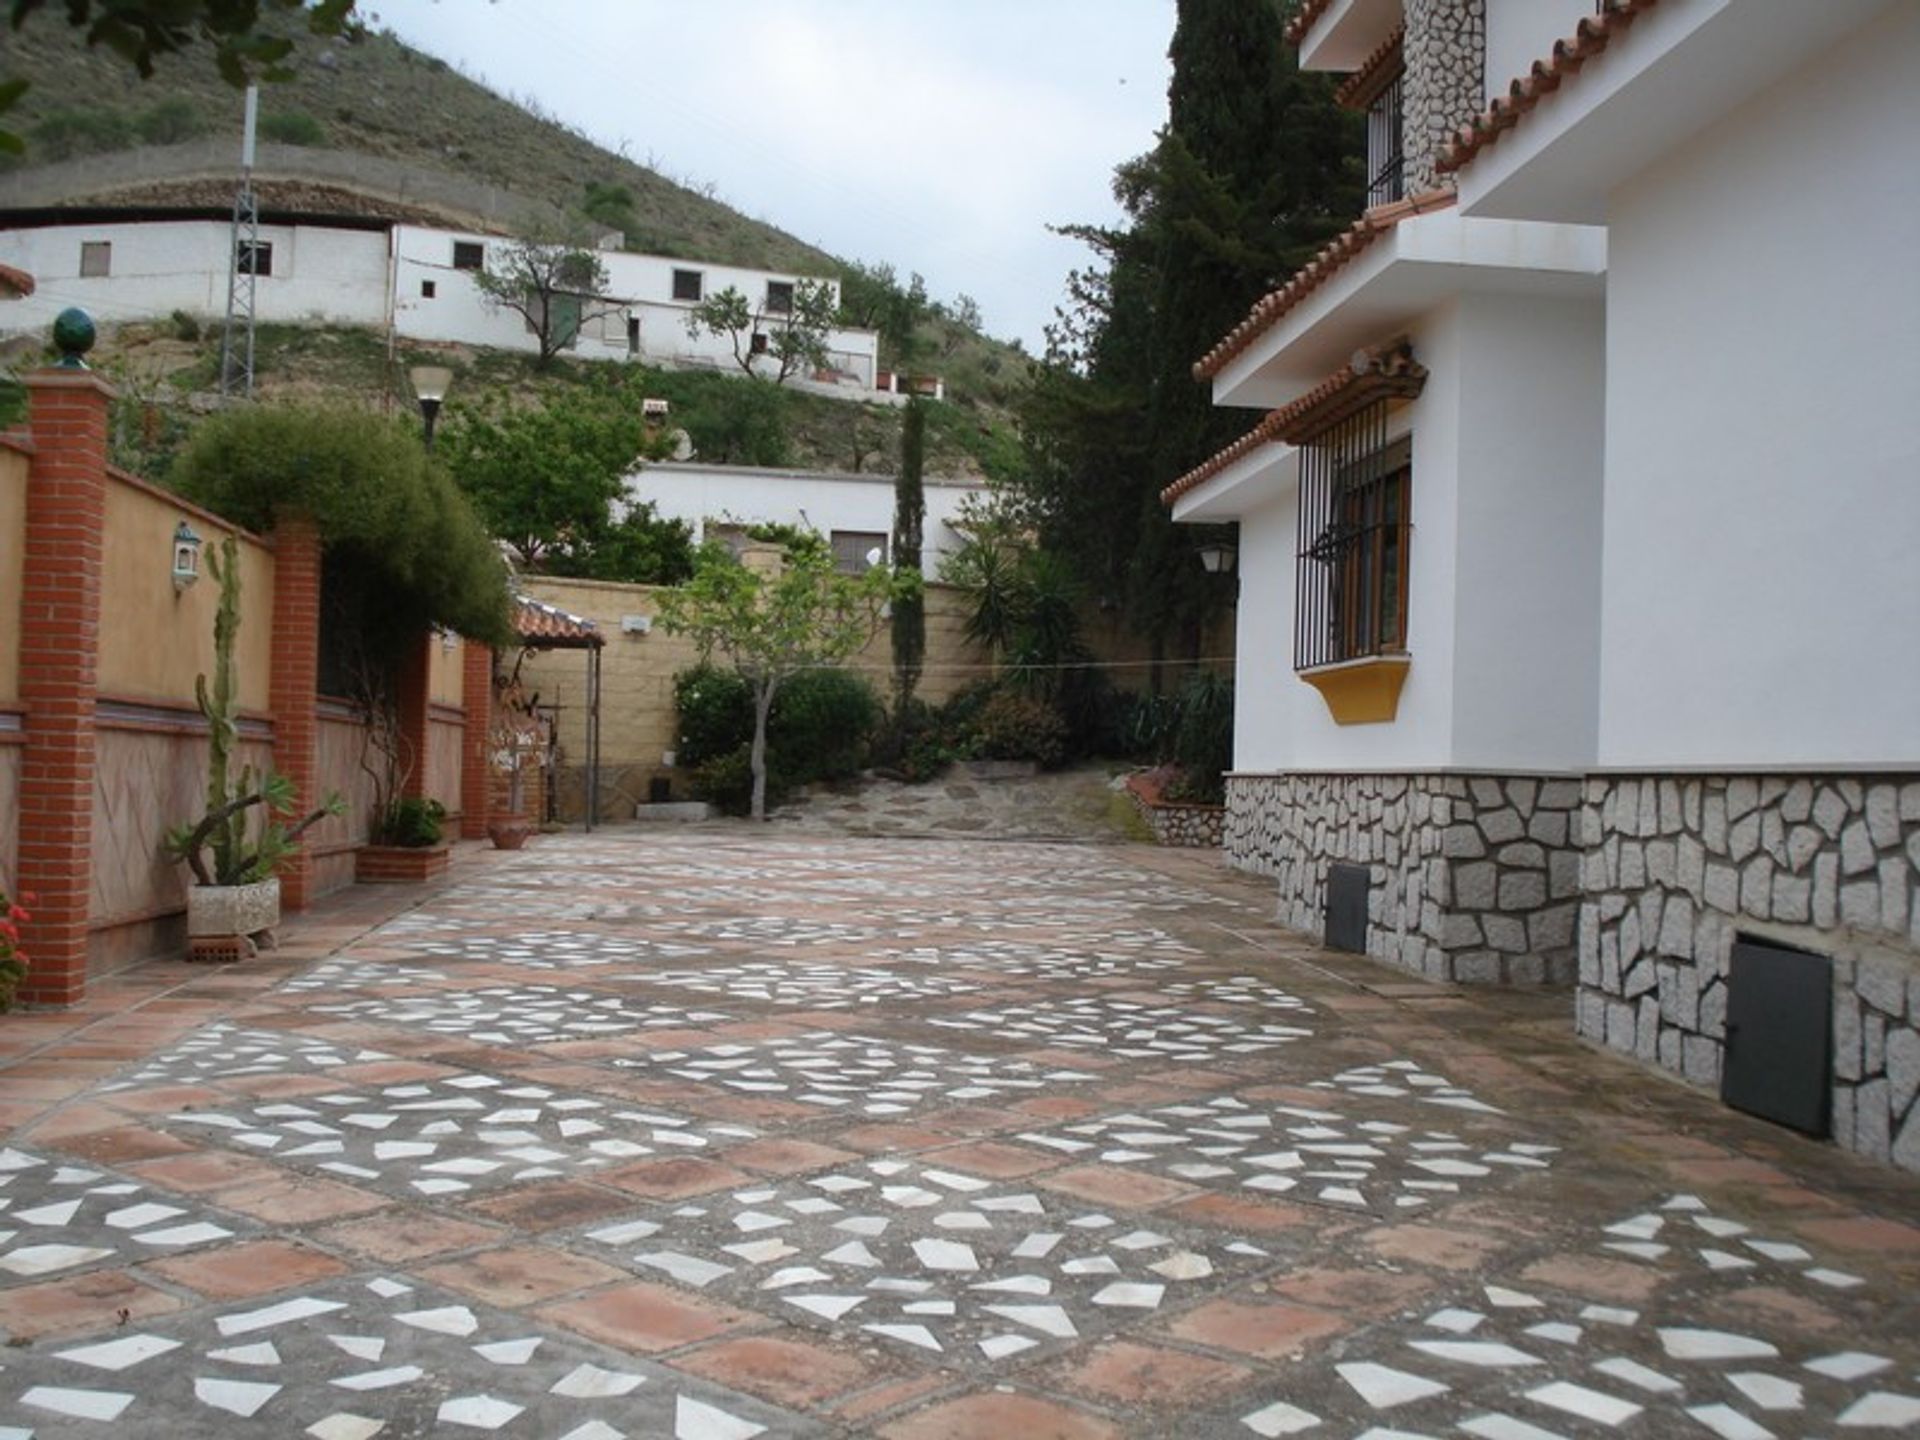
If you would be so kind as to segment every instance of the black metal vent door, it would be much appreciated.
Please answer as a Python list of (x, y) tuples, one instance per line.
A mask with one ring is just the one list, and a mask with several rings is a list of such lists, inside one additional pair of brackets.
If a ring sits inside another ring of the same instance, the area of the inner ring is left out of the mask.
[(1828, 1134), (1830, 1117), (1832, 1006), (1832, 961), (1826, 957), (1742, 937), (1733, 945), (1728, 984), (1725, 1051), (1722, 1075), (1722, 1100), (1730, 1106), (1816, 1136)]
[(1364, 954), (1367, 948), (1368, 909), (1370, 870), (1367, 866), (1336, 862), (1329, 865), (1326, 890), (1325, 943), (1329, 948)]

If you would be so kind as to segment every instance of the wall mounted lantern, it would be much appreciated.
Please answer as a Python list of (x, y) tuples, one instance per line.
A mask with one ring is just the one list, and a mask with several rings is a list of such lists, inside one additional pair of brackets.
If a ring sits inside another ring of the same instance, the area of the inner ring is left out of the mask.
[(176, 592), (183, 592), (197, 582), (200, 577), (200, 553), (203, 540), (184, 519), (177, 524), (172, 539), (172, 582)]
[(1231, 573), (1234, 569), (1237, 557), (1237, 549), (1231, 544), (1215, 543), (1198, 547), (1198, 555), (1204, 570), (1210, 574), (1220, 574)]

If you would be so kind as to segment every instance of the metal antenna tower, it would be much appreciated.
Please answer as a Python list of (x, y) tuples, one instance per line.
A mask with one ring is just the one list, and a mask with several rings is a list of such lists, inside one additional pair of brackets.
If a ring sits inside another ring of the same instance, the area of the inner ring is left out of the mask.
[(259, 223), (257, 202), (253, 187), (258, 96), (257, 87), (249, 86), (246, 91), (241, 177), (234, 203), (230, 236), (228, 297), (221, 356), (221, 393), (229, 397), (237, 392), (250, 399), (253, 393), (255, 362), (255, 309), (256, 271), (259, 252)]

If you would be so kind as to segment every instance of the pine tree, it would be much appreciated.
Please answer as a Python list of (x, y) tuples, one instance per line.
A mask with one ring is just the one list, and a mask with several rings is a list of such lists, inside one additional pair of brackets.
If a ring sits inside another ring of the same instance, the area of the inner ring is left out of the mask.
[(891, 636), (894, 673), (896, 727), (904, 733), (913, 696), (921, 675), (925, 651), (924, 591), (920, 588), (925, 514), (924, 470), (926, 421), (925, 402), (915, 395), (909, 401), (903, 424), (900, 470), (895, 482), (895, 514), (892, 541), (892, 562), (896, 576), (908, 579), (891, 605)]

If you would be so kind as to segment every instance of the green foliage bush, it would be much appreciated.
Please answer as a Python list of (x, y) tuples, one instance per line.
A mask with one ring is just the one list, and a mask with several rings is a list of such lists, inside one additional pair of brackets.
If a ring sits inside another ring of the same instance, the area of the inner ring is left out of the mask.
[(171, 313), (170, 320), (175, 337), (184, 342), (196, 342), (201, 338), (202, 328), (198, 319), (187, 311), (177, 308)]
[(103, 107), (77, 107), (50, 110), (31, 130), (32, 154), (36, 163), (51, 162), (130, 149), (136, 144), (137, 134), (132, 123), (118, 111)]
[(170, 145), (190, 141), (205, 133), (208, 128), (205, 119), (193, 101), (183, 96), (173, 96), (162, 100), (142, 112), (133, 123), (142, 142), (149, 145)]
[(512, 643), (505, 568), (487, 532), (445, 471), (427, 455), (412, 424), (346, 408), (256, 405), (227, 411), (202, 423), (175, 459), (169, 477), (172, 488), (245, 527), (269, 532), (281, 515), (304, 514), (314, 520), (333, 560), (376, 582), (393, 625), (415, 628), (437, 623), (486, 644)]
[(1184, 771), (1176, 798), (1216, 803), (1224, 798), (1224, 774), (1232, 765), (1234, 689), (1231, 678), (1211, 671), (1198, 671), (1191, 676), (1179, 694), (1179, 721), (1173, 739), (1174, 757)]
[(442, 839), (447, 810), (437, 800), (410, 797), (396, 800), (374, 828), (374, 843), (409, 848), (424, 848), (438, 845)]
[[(746, 815), (750, 812), (753, 781), (749, 741), (725, 754), (708, 760), (693, 771), (691, 781), (692, 794), (731, 815)], [(783, 803), (790, 794), (794, 783), (787, 771), (769, 757), (766, 799), (769, 807)]]
[(323, 124), (312, 115), (300, 110), (290, 110), (268, 114), (259, 121), (259, 135), (262, 140), (303, 147), (320, 147), (326, 145), (327, 137)]
[(975, 752), (980, 758), (1003, 760), (1032, 760), (1047, 768), (1059, 766), (1067, 757), (1068, 730), (1065, 721), (1051, 705), (1035, 698), (1004, 690), (987, 701), (975, 719)]
[(676, 755), (677, 764), (695, 770), (714, 760), (729, 756), (751, 741), (753, 725), (751, 691), (747, 681), (736, 671), (712, 665), (701, 665), (679, 672), (675, 678), (675, 698), (679, 721)]
[(848, 671), (828, 669), (805, 672), (784, 683), (777, 693), (769, 720), (769, 744), (785, 770), (801, 783), (847, 778), (859, 772), (865, 762), (869, 740), (881, 722), (883, 709), (880, 699), (867, 681)]

